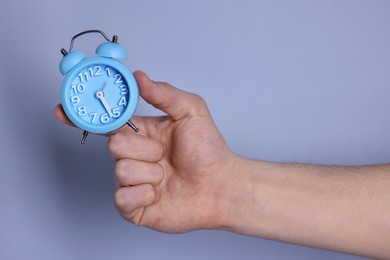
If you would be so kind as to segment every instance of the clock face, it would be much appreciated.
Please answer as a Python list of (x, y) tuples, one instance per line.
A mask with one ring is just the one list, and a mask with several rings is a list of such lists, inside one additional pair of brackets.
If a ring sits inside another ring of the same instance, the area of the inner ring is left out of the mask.
[[(134, 111), (127, 112), (129, 103), (134, 103), (132, 99), (138, 100), (138, 93), (130, 93), (135, 87), (130, 85), (136, 84), (132, 76), (130, 79), (113, 66), (102, 63), (87, 64), (72, 72), (63, 90), (63, 104), (65, 111), (70, 119), (78, 126), (82, 129), (97, 133), (103, 133), (112, 131), (124, 125)], [(137, 95), (132, 98), (132, 94)]]

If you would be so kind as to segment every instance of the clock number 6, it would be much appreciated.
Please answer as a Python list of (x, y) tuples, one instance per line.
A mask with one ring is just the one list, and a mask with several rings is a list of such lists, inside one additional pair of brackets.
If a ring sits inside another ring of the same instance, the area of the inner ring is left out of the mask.
[(105, 113), (101, 115), (100, 120), (103, 124), (104, 124), (108, 123), (110, 119), (108, 113)]

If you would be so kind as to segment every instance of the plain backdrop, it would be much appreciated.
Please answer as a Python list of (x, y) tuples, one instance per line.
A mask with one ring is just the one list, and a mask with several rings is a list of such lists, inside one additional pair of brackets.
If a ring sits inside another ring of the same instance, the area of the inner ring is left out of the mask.
[[(73, 35), (86, 29), (101, 29), (109, 35), (118, 34), (120, 43), (128, 50), (129, 57), (124, 63), (132, 70), (143, 69), (155, 80), (169, 82), (187, 91), (194, 92), (205, 98), (217, 125), (233, 151), (245, 157), (282, 162), (301, 162), (340, 165), (357, 165), (390, 162), (390, 1), (358, 0), (296, 1), (282, 0), (192, 1), (169, 0), (124, 1), (91, 1), (14, 0), (1, 3), (0, 11), (0, 142), (0, 259), (327, 259), (361, 259), (350, 255), (247, 237), (221, 231), (199, 231), (178, 235), (165, 234), (135, 226), (125, 221), (117, 214), (113, 202), (115, 187), (112, 177), (113, 161), (106, 150), (106, 137), (90, 136), (84, 146), (79, 144), (82, 131), (62, 125), (55, 120), (51, 110), (60, 100), (61, 75), (58, 69), (61, 48), (68, 48)], [(93, 55), (95, 47), (103, 41), (97, 34), (78, 39), (74, 47)], [(142, 101), (137, 110), (137, 115), (158, 115), (162, 114)]]

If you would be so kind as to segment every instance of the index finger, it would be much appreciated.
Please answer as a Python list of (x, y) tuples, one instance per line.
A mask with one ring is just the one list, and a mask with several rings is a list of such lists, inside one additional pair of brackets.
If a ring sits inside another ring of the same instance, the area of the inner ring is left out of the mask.
[(67, 125), (75, 127), (75, 126), (69, 119), (66, 115), (63, 109), (62, 104), (58, 104), (54, 109), (53, 111), (56, 118), (63, 123)]

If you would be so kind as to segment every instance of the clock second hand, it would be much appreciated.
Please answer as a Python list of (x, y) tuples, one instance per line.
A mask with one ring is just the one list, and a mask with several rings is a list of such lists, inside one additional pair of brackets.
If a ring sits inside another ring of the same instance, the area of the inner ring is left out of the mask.
[(105, 109), (111, 118), (112, 116), (113, 118), (113, 115), (111, 111), (111, 109), (106, 100), (104, 97), (104, 93), (101, 89), (100, 91), (96, 92), (96, 96), (101, 102)]

